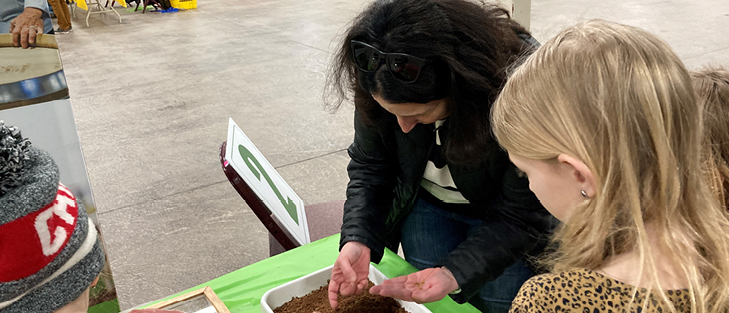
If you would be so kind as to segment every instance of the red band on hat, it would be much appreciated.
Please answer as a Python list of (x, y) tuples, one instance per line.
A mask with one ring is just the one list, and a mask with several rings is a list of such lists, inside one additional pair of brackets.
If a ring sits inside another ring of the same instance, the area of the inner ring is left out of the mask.
[(75, 198), (71, 192), (63, 185), (59, 184), (57, 195), (53, 202), (38, 210), (20, 218), (0, 226), (0, 283), (9, 282), (27, 277), (39, 271), (54, 260), (67, 244), (76, 225), (78, 214), (78, 209)]

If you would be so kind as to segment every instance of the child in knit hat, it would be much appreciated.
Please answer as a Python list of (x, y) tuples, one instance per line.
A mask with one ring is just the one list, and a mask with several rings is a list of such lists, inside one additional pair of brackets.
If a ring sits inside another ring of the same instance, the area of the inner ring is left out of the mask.
[(0, 121), (0, 313), (87, 312), (89, 287), (98, 276), (104, 264), (104, 254), (97, 236), (97, 231), (82, 205), (75, 198), (72, 192), (59, 182), (59, 170), (49, 154), (32, 146), (28, 140), (21, 137), (20, 131)]
[(729, 71), (721, 67), (701, 69), (691, 73), (693, 86), (698, 104), (703, 108), (704, 118), (704, 136), (703, 143), (704, 155), (714, 191), (718, 199), (725, 205), (729, 206), (729, 79)]

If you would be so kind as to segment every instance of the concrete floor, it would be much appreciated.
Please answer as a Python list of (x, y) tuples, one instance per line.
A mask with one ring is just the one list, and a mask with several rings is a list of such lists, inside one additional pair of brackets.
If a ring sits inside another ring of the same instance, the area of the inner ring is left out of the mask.
[[(268, 237), (265, 229), (230, 185), (219, 167), (218, 147), (226, 138), (228, 117), (232, 117), (307, 204), (344, 199), (348, 157), (345, 150), (352, 140), (351, 105), (332, 115), (322, 108), (321, 93), (332, 46), (350, 19), (370, 1), (334, 0), (198, 0), (198, 9), (168, 14), (122, 11), (123, 25), (112, 15), (90, 17), (90, 27), (86, 27), (80, 15), (74, 19), (74, 32), (58, 37), (74, 111), (122, 309), (127, 309), (180, 291), (268, 257)], [(589, 18), (604, 18), (646, 28), (668, 41), (691, 70), (708, 63), (729, 65), (729, 2), (725, 0), (688, 1), (678, 0), (616, 0), (612, 1), (532, 0), (531, 29), (541, 42), (570, 25)]]

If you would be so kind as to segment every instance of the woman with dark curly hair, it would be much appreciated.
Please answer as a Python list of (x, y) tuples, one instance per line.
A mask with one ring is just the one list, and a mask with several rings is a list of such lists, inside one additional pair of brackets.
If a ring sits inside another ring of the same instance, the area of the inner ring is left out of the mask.
[(351, 159), (339, 254), (334, 266), (329, 287), (331, 307), (337, 308), (337, 296), (362, 292), (367, 284), (368, 262), (380, 262), (385, 246), (396, 251), (401, 242), (406, 260), (422, 271), (390, 280), (369, 291), (410, 301), (426, 302), (437, 301), (449, 295), (460, 304), (468, 301), (485, 312), (506, 312), (523, 281), (534, 275), (524, 258), (540, 253), (556, 223), (528, 188), (528, 184), (494, 140), (490, 131), (489, 110), (507, 78), (506, 69), (538, 45), (526, 30), (509, 18), (507, 11), (493, 5), (451, 0), (381, 0), (375, 2), (355, 19), (338, 51), (328, 78), (328, 95), (335, 95), (334, 108), (353, 94), (355, 109), (355, 138), (348, 150)]

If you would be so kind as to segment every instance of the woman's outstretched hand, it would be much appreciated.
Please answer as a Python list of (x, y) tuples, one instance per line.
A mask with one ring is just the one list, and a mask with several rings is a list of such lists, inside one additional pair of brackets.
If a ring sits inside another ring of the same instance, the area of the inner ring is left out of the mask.
[(368, 280), (370, 256), (370, 249), (365, 245), (358, 242), (350, 241), (345, 244), (334, 264), (328, 290), (328, 296), (331, 307), (336, 310), (338, 306), (337, 298), (340, 293), (344, 296), (362, 293), (368, 285)]
[(449, 270), (444, 267), (439, 268), (430, 268), (407, 275), (394, 278), (384, 281), (382, 284), (374, 286), (369, 290), (370, 293), (418, 303), (425, 303), (437, 301), (442, 299), (450, 293), (459, 288), (457, 281)]

